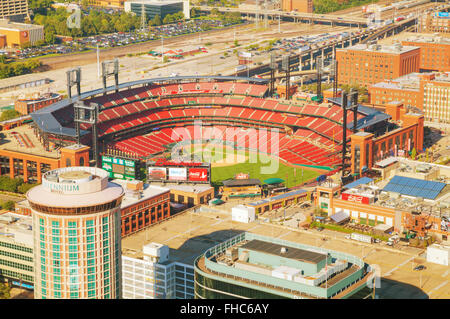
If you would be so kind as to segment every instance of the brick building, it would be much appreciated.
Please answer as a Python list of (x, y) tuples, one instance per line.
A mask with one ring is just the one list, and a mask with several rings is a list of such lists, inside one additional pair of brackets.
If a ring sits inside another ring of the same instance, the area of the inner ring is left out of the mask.
[(313, 13), (313, 1), (311, 0), (282, 0), (282, 11), (291, 12), (291, 11), (295, 11), (303, 13)]
[(145, 184), (141, 181), (127, 181), (118, 179), (111, 181), (122, 186), (125, 191), (125, 195), (122, 201), (121, 208), (121, 231), (122, 237), (124, 237), (137, 232), (147, 227), (170, 217), (170, 189), (147, 184)]
[(374, 105), (386, 105), (397, 101), (403, 103), (406, 107), (411, 106), (415, 107), (422, 111), (426, 120), (446, 123), (450, 123), (450, 99), (448, 98), (450, 94), (450, 72), (445, 72), (441, 73), (414, 73), (386, 82), (381, 82), (374, 85), (369, 88), (370, 103)]
[(428, 36), (422, 35), (420, 36), (414, 36), (402, 41), (402, 45), (409, 46), (413, 46), (420, 47), (420, 71), (434, 71), (445, 72), (450, 71), (450, 39), (440, 36)]
[(49, 93), (34, 99), (20, 99), (16, 100), (14, 106), (16, 111), (24, 115), (27, 115), (35, 111), (52, 104), (62, 99), (62, 95), (55, 93)]
[(41, 183), (43, 174), (48, 171), (53, 169), (71, 166), (89, 166), (89, 153), (90, 147), (76, 144), (56, 150), (50, 148), (45, 149), (38, 137), (33, 133), (33, 129), (27, 125), (23, 125), (8, 131), (2, 131), (4, 137), (0, 146), (0, 175), (7, 175), (11, 178), (22, 178), (25, 182), (32, 183)]
[(336, 57), (338, 64), (338, 84), (356, 84), (367, 87), (378, 82), (389, 79), (393, 79), (406, 74), (419, 71), (420, 47), (404, 46), (399, 44), (389, 45), (374, 45), (359, 44), (348, 48), (340, 49), (336, 49)]

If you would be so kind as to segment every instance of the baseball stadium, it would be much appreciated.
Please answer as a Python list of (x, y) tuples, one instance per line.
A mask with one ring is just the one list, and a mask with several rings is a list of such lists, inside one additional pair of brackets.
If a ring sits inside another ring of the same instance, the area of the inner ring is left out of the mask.
[[(330, 98), (322, 103), (272, 98), (268, 79), (227, 76), (181, 76), (147, 79), (119, 84), (117, 78), (115, 85), (107, 87), (105, 78), (101, 89), (80, 93), (80, 79), (70, 80), (68, 71), (68, 98), (32, 113), (34, 133), (47, 151), (56, 150), (74, 144), (90, 146), (89, 156), (90, 164), (100, 166), (99, 156), (105, 154), (128, 156), (143, 162), (164, 158), (170, 159), (175, 147), (181, 148), (176, 153), (183, 153), (183, 160), (201, 150), (214, 147), (215, 159), (220, 152), (225, 155), (212, 163), (213, 174), (220, 179), (226, 179), (251, 168), (257, 174), (257, 168), (267, 164), (267, 158), (279, 161), (279, 171), (262, 176), (250, 176), (254, 178), (286, 177), (290, 179), (288, 187), (299, 184), (322, 174), (336, 172), (344, 166), (352, 167), (352, 172), (366, 168), (383, 155), (382, 148), (366, 147), (369, 143), (375, 144), (384, 136), (404, 133), (405, 129), (414, 131), (413, 141), (408, 146), (416, 145), (419, 127), (416, 122), (404, 128), (391, 123), (391, 115), (359, 105), (350, 111), (342, 107), (342, 98)], [(359, 144), (361, 132), (364, 145), (354, 147), (353, 136)], [(70, 88), (77, 84), (78, 94), (72, 96)], [(256, 162), (248, 163), (253, 154), (260, 155)], [(230, 158), (230, 151), (237, 153)]]

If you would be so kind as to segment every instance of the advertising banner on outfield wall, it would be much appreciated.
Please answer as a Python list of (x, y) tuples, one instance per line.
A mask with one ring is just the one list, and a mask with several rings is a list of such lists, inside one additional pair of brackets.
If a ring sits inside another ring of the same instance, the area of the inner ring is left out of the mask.
[(149, 167), (148, 170), (148, 179), (151, 180), (166, 180), (167, 178), (166, 168), (164, 167)]
[(208, 180), (208, 170), (205, 168), (189, 168), (189, 175), (188, 177), (189, 181), (202, 182), (207, 182)]
[(187, 179), (187, 169), (185, 168), (171, 168), (167, 169), (169, 170), (168, 178), (169, 180), (186, 181)]

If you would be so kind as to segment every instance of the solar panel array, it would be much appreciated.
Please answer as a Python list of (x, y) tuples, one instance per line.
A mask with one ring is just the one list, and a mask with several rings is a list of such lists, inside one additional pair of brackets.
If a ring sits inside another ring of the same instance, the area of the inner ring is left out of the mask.
[(435, 199), (446, 185), (445, 183), (436, 182), (417, 179), (406, 177), (398, 176), (394, 176), (388, 184), (384, 187), (384, 191), (394, 192), (402, 194), (416, 197), (420, 197), (430, 199)]

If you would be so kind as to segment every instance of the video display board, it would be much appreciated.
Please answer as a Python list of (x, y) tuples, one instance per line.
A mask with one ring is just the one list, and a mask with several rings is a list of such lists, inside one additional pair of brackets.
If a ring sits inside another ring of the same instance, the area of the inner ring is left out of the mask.
[(164, 182), (174, 182), (197, 183), (210, 183), (211, 178), (210, 173), (210, 165), (207, 163), (179, 162), (174, 162), (165, 160), (161, 161), (147, 163), (147, 181)]
[(119, 158), (108, 156), (102, 156), (102, 168), (108, 172), (111, 178), (124, 179), (130, 180), (131, 179), (136, 179), (136, 161)]

